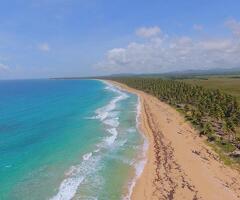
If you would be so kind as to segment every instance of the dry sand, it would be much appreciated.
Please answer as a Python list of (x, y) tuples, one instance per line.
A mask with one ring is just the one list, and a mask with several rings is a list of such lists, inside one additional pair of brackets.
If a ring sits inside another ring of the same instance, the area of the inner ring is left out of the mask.
[(216, 153), (208, 146), (204, 143), (204, 139), (199, 137), (195, 130), (184, 119), (176, 110), (167, 104), (160, 101), (156, 98), (143, 92), (130, 88), (122, 84), (111, 81), (110, 82), (119, 86), (123, 89), (136, 94), (140, 97), (141, 105), (141, 113), (140, 117), (141, 129), (148, 139), (149, 145), (147, 156), (147, 162), (144, 169), (133, 190), (131, 200), (183, 200), (197, 200), (201, 199), (208, 200), (235, 200), (240, 199), (240, 173), (237, 171), (223, 164)]

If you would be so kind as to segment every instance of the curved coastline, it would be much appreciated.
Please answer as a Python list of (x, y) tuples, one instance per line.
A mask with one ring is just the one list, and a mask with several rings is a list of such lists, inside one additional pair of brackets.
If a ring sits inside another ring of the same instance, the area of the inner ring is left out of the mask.
[(239, 172), (223, 164), (218, 156), (210, 147), (205, 144), (204, 139), (199, 137), (194, 129), (184, 119), (176, 110), (152, 96), (140, 91), (131, 88), (115, 81), (107, 81), (110, 83), (139, 96), (141, 102), (140, 129), (145, 135), (148, 140), (149, 146), (147, 152), (147, 161), (143, 171), (137, 180), (132, 193), (130, 199), (135, 200), (175, 199), (179, 200), (186, 199), (192, 199), (196, 200), (201, 199), (229, 199), (236, 200), (240, 199), (240, 176)]
[(107, 85), (109, 85), (113, 87), (116, 87), (118, 90), (123, 91), (134, 94), (138, 97), (137, 108), (136, 123), (136, 127), (143, 138), (143, 141), (142, 148), (138, 155), (137, 160), (134, 164), (135, 172), (134, 176), (132, 178), (129, 182), (128, 185), (128, 189), (127, 194), (124, 194), (123, 199), (124, 200), (128, 200), (132, 199), (133, 192), (136, 185), (143, 172), (144, 169), (147, 162), (147, 157), (148, 145), (149, 147), (148, 141), (149, 141), (144, 132), (144, 130), (142, 130), (141, 122), (142, 120), (142, 107), (141, 98), (139, 94), (128, 90), (119, 85), (114, 82), (110, 81), (100, 80), (101, 81)]
[[(78, 165), (71, 166), (65, 173), (65, 177), (60, 184), (56, 194), (49, 199), (53, 200), (57, 200), (64, 199), (64, 200), (78, 198), (78, 190), (86, 179), (88, 179), (87, 177), (95, 173), (98, 167), (97, 166), (101, 164), (101, 160), (103, 160), (104, 155), (100, 152), (102, 152), (109, 148), (111, 149), (115, 147), (117, 140), (119, 134), (117, 129), (120, 124), (118, 115), (115, 115), (114, 113), (118, 103), (128, 98), (129, 94), (117, 86), (114, 85), (105, 81), (102, 81), (106, 89), (116, 94), (107, 104), (103, 106), (98, 108), (95, 112), (94, 116), (84, 118), (90, 120), (96, 120), (100, 122), (105, 128), (106, 134), (99, 143), (96, 144), (96, 149), (92, 149), (92, 151), (86, 153), (82, 156), (81, 161)], [(130, 198), (130, 192), (131, 190), (129, 186), (129, 191), (126, 196), (126, 200)], [(133, 167), (139, 167), (137, 160), (137, 161), (133, 163)], [(140, 109), (137, 109), (137, 115), (139, 116)], [(129, 183), (131, 186), (135, 179)], [(138, 103), (139, 108), (140, 103)]]

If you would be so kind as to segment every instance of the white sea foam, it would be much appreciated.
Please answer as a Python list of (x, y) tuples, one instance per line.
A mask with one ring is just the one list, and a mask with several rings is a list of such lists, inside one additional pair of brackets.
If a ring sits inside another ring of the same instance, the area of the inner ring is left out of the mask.
[(140, 100), (141, 102), (139, 95), (138, 98), (137, 109), (137, 113), (136, 120), (138, 130), (140, 126), (140, 120), (141, 108), (141, 104)]
[(101, 156), (94, 156), (94, 158), (89, 154), (87, 159), (83, 158), (82, 162), (78, 165), (74, 166), (71, 166), (69, 170), (64, 174), (67, 176), (62, 182), (59, 187), (58, 192), (54, 197), (50, 198), (50, 200), (71, 200), (75, 195), (79, 187), (84, 180), (85, 182), (85, 178), (95, 173), (98, 169), (100, 165), (99, 164), (100, 159), (101, 161)]
[(83, 158), (84, 160), (88, 160), (92, 155), (92, 152), (89, 153), (85, 154), (84, 153)]
[(74, 174), (74, 173), (77, 169), (77, 167), (75, 166), (71, 166), (69, 170), (65, 173), (65, 176), (68, 177)]
[(108, 145), (112, 145), (115, 141), (117, 137), (118, 133), (117, 128), (119, 125), (119, 118), (118, 116), (119, 112), (115, 110), (117, 106), (117, 103), (127, 98), (128, 98), (128, 94), (122, 91), (118, 88), (109, 83), (104, 81), (104, 82), (107, 86), (104, 88), (111, 91), (117, 94), (117, 96), (115, 97), (105, 106), (96, 110), (96, 114), (97, 114), (95, 118), (98, 119), (103, 122), (103, 124), (107, 126), (106, 129), (111, 135), (106, 137), (105, 139), (105, 143)]
[(120, 147), (125, 145), (127, 143), (127, 139), (123, 140), (118, 142), (120, 143), (118, 143)]
[(99, 147), (98, 149), (94, 150), (95, 154), (96, 153), (100, 151)]
[[(117, 128), (119, 125), (119, 120), (118, 116), (119, 112), (115, 110), (118, 102), (128, 98), (128, 95), (112, 85), (106, 82), (105, 83), (106, 85), (105, 89), (110, 90), (118, 95), (113, 99), (105, 106), (96, 110), (96, 116), (85, 118), (88, 119), (99, 119), (106, 126), (106, 129), (109, 135), (104, 138), (103, 141), (96, 145), (98, 149), (93, 150), (94, 154), (92, 152), (87, 154), (83, 155), (82, 162), (78, 165), (70, 167), (70, 168), (65, 174), (66, 177), (59, 186), (57, 194), (50, 199), (52, 200), (71, 200), (75, 195), (78, 189), (83, 182), (89, 182), (92, 176), (96, 178), (96, 171), (101, 168), (101, 160), (103, 155), (97, 152), (101, 151), (101, 148), (105, 148), (109, 146), (114, 145), (113, 144), (117, 138), (118, 133)], [(94, 182), (96, 188), (101, 187), (101, 183)]]
[(130, 166), (134, 163), (133, 162), (131, 159), (123, 157), (124, 158), (120, 158), (121, 161), (126, 164)]
[(103, 123), (112, 127), (118, 127), (119, 125), (119, 118), (117, 117), (115, 118), (107, 119), (103, 121)]
[(136, 132), (136, 128), (132, 127), (132, 128), (127, 129), (127, 132), (131, 133)]
[(116, 103), (128, 97), (127, 96), (125, 93), (123, 93), (119, 96), (118, 96), (111, 101), (110, 102), (109, 104), (103, 107), (96, 110), (96, 115), (97, 113), (96, 119), (100, 119), (102, 121), (106, 119), (106, 118), (110, 116), (111, 113), (110, 112), (116, 108)]
[(118, 134), (117, 130), (115, 129), (117, 128), (110, 128), (112, 129), (107, 129), (110, 134), (111, 132), (111, 136), (107, 137), (105, 140), (108, 145), (112, 145), (116, 139)]
[(99, 200), (97, 199), (99, 198), (90, 196), (84, 197), (86, 196), (82, 196), (78, 198), (81, 200), (81, 199), (88, 200)]
[(132, 193), (137, 181), (141, 175), (144, 169), (145, 165), (147, 161), (146, 156), (146, 151), (148, 147), (148, 143), (147, 140), (144, 139), (144, 141), (143, 148), (141, 153), (142, 153), (138, 159), (138, 161), (132, 162), (131, 165), (133, 165), (135, 169), (135, 177), (129, 182), (128, 193), (127, 195), (123, 197), (123, 200), (130, 200), (131, 198)]
[(147, 161), (146, 154), (148, 147), (148, 141), (144, 134), (140, 131), (140, 118), (141, 110), (140, 97), (138, 96), (137, 112), (136, 121), (136, 127), (141, 134), (143, 138), (143, 142), (141, 154), (140, 152), (138, 160), (139, 161), (131, 163), (134, 165), (135, 171), (135, 177), (129, 182), (128, 193), (127, 195), (123, 197), (123, 200), (130, 200), (131, 198), (132, 193), (138, 179), (141, 175), (144, 169), (144, 167)]
[(59, 191), (56, 196), (50, 199), (52, 200), (71, 200), (74, 196), (78, 188), (78, 187), (84, 179), (84, 177), (83, 177), (79, 176), (81, 177), (76, 177), (65, 179), (61, 184), (59, 188)]
[(144, 159), (142, 160), (141, 160), (135, 164), (136, 177), (138, 178), (138, 176), (139, 178), (142, 173), (144, 169), (145, 163), (146, 165), (146, 160)]
[(124, 99), (128, 98), (128, 95), (124, 92), (123, 92), (107, 82), (104, 82), (107, 86), (104, 88), (111, 91), (117, 94), (118, 96), (113, 99), (105, 106), (96, 110), (96, 119), (100, 119), (102, 121), (109, 117), (113, 117), (111, 116), (116, 113), (112, 112), (110, 111), (112, 111), (116, 108), (116, 104), (120, 101), (124, 100)]
[(116, 110), (112, 111), (108, 114), (109, 119), (110, 118), (118, 118), (118, 115), (121, 113), (118, 111), (114, 111)]

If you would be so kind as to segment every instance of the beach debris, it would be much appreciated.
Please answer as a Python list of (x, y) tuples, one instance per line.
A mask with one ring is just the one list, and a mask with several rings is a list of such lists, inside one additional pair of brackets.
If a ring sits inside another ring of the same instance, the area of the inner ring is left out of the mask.
[(236, 150), (231, 153), (230, 154), (231, 157), (236, 157), (234, 158), (239, 157), (240, 157), (240, 150)]

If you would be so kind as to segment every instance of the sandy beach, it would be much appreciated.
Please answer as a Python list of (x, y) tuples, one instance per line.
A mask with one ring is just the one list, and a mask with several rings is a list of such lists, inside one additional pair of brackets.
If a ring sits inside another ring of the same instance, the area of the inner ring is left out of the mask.
[(116, 85), (129, 92), (137, 94), (140, 98), (141, 104), (140, 127), (142, 132), (146, 135), (149, 143), (149, 147), (147, 153), (147, 162), (142, 173), (135, 186), (131, 198), (133, 200), (170, 200), (174, 199), (179, 200), (197, 200), (201, 199), (208, 200), (235, 200), (240, 199), (240, 173), (236, 170), (224, 165), (220, 160), (218, 155), (208, 146), (204, 142), (204, 138), (200, 138), (195, 130), (191, 126), (176, 110), (167, 104), (160, 101), (154, 97), (143, 92), (130, 88), (125, 85), (116, 82), (110, 81), (111, 83)]

